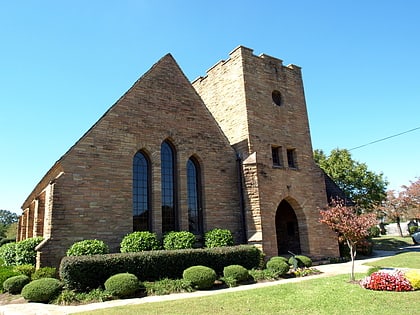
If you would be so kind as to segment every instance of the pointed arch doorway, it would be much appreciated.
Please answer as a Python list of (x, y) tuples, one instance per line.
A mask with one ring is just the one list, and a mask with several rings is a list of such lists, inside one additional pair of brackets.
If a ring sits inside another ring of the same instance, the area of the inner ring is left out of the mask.
[(275, 218), (276, 230), (277, 241), (278, 255), (289, 254), (289, 251), (295, 254), (300, 254), (301, 250), (299, 232), (299, 227), (297, 217), (294, 210), (290, 204), (286, 200), (282, 200), (277, 209)]

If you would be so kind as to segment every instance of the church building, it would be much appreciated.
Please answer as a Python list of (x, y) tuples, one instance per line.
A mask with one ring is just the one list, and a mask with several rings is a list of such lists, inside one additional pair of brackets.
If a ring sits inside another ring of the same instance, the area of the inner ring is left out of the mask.
[(314, 162), (301, 70), (297, 65), (283, 65), (282, 60), (264, 54), (254, 55), (252, 49), (240, 46), (231, 52), (228, 59), (220, 61), (207, 71), (206, 75), (190, 82), (171, 55), (167, 54), (154, 65), (52, 166), (23, 203), (23, 212), (19, 219), (17, 241), (41, 235), (44, 239), (37, 249), (37, 266), (58, 266), (67, 249), (75, 242), (88, 239), (102, 239), (110, 248), (111, 252), (119, 252), (119, 245), (124, 236), (134, 231), (151, 231), (161, 236), (168, 231), (191, 231), (201, 242), (205, 232), (215, 228), (230, 229), (237, 244), (255, 244), (269, 257), (293, 252), (315, 258), (339, 256), (337, 238), (327, 227), (319, 223), (319, 209), (328, 204), (325, 174)]

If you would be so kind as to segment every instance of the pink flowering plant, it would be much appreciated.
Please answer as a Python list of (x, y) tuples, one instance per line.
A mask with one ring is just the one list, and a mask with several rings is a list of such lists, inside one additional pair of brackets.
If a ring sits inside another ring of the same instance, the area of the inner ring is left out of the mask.
[(409, 281), (405, 277), (403, 272), (398, 270), (390, 272), (386, 271), (379, 271), (375, 272), (361, 280), (360, 285), (364, 288), (372, 290), (389, 291), (412, 291), (413, 288)]

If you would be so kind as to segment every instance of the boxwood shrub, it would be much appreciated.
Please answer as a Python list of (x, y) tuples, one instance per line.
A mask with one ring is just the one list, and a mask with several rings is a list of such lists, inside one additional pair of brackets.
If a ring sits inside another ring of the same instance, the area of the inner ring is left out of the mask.
[(233, 279), (238, 282), (242, 282), (248, 280), (249, 276), (249, 273), (247, 269), (240, 265), (230, 265), (225, 267), (223, 271), (223, 275), (225, 278), (229, 278)]
[(77, 256), (88, 255), (105, 254), (109, 253), (109, 247), (101, 240), (94, 239), (92, 240), (85, 240), (74, 243), (66, 252), (67, 256)]
[(30, 238), (20, 241), (16, 243), (16, 265), (23, 265), (28, 264), (35, 265), (36, 261), (36, 256), (37, 254), (35, 250), (35, 247), (40, 244), (43, 239), (42, 237), (33, 237), (35, 238)]
[(122, 253), (137, 252), (153, 250), (159, 249), (159, 242), (156, 234), (148, 231), (138, 231), (129, 234), (124, 237), (120, 245), (120, 249)]
[(224, 267), (231, 265), (239, 264), (248, 269), (257, 268), (260, 262), (261, 251), (256, 247), (248, 245), (241, 245), (232, 247), (226, 247), (198, 249), (188, 249), (165, 251), (166, 250), (147, 251), (136, 253), (113, 254), (90, 256), (74, 256), (64, 257), (61, 262), (59, 271), (60, 277), (67, 287), (79, 291), (85, 291), (101, 287), (108, 278), (115, 274), (127, 272), (136, 275), (140, 281), (154, 281), (165, 278), (176, 279), (181, 279), (184, 270), (192, 266), (199, 265), (207, 266), (215, 270), (218, 275), (222, 275)]
[(107, 292), (116, 297), (121, 298), (125, 298), (134, 296), (138, 292), (140, 288), (141, 284), (136, 276), (132, 274), (128, 273), (121, 273), (112, 276), (106, 280), (104, 285)]
[(309, 257), (301, 255), (296, 255), (289, 258), (289, 264), (293, 266), (294, 266), (294, 258), (297, 262), (297, 267), (302, 268), (306, 267), (308, 268), (312, 266), (312, 261)]
[(42, 279), (34, 280), (23, 287), (21, 294), (28, 301), (45, 303), (50, 301), (57, 296), (60, 292), (62, 288), (62, 283), (58, 279), (50, 278), (44, 278)]
[(194, 245), (196, 241), (196, 238), (194, 234), (190, 232), (186, 231), (171, 231), (164, 236), (163, 241), (163, 245), (164, 249), (169, 250), (182, 249), (186, 249), (193, 248)]
[(234, 244), (234, 240), (231, 231), (224, 229), (215, 228), (205, 233), (204, 239), (205, 241), (205, 247), (211, 248), (218, 247), (229, 246), (233, 246)]
[(14, 276), (7, 279), (3, 282), (3, 289), (5, 292), (9, 292), (11, 294), (20, 294), (24, 286), (30, 282), (30, 278), (28, 276), (24, 275), (17, 275), (19, 276)]
[(44, 267), (40, 268), (33, 273), (31, 279), (34, 280), (40, 279), (43, 278), (57, 278), (58, 275), (57, 270), (56, 268), (52, 267)]
[(2, 266), (4, 267), (0, 267), (0, 292), (4, 291), (3, 290), (3, 283), (9, 278), (14, 276), (21, 275), (16, 271), (15, 271), (13, 267), (9, 266)]
[(280, 276), (284, 275), (289, 271), (290, 267), (288, 263), (281, 259), (277, 259), (277, 257), (274, 257), (274, 259), (270, 259), (267, 263), (267, 269), (274, 273), (276, 276)]
[(201, 290), (209, 289), (213, 286), (215, 281), (217, 278), (216, 272), (212, 268), (205, 266), (197, 265), (199, 266), (192, 266), (183, 271), (183, 280), (189, 281), (194, 288)]

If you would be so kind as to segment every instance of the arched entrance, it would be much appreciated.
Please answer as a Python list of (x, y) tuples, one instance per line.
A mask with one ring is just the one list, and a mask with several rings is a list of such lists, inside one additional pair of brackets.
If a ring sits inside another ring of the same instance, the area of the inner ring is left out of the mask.
[(290, 204), (286, 200), (282, 200), (277, 209), (275, 221), (276, 226), (277, 246), (279, 255), (289, 254), (289, 251), (295, 254), (300, 254), (301, 252), (298, 221), (295, 212)]

